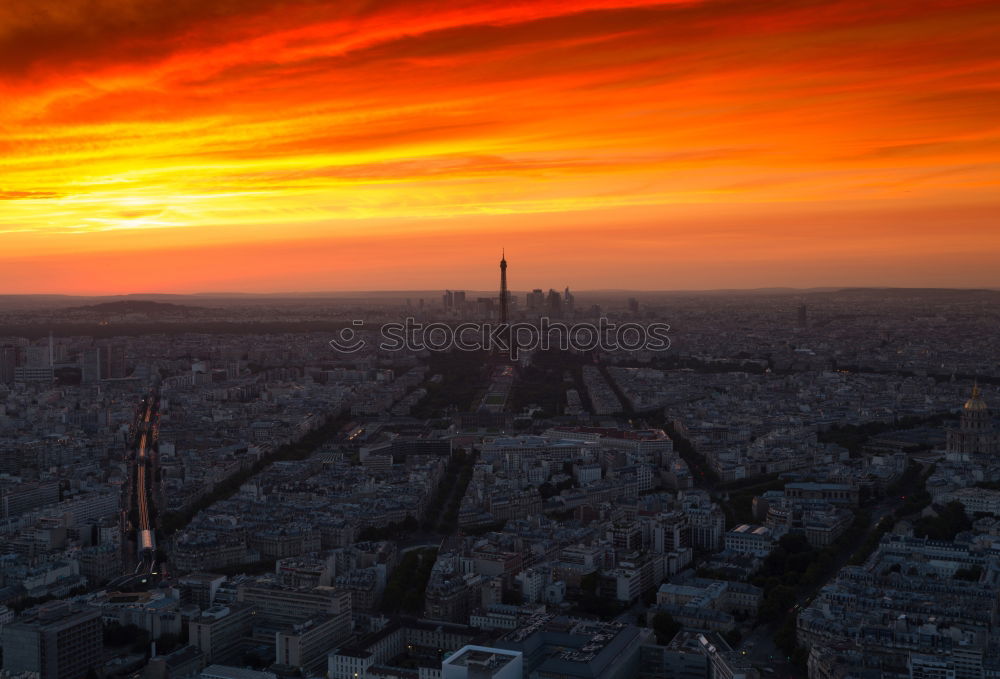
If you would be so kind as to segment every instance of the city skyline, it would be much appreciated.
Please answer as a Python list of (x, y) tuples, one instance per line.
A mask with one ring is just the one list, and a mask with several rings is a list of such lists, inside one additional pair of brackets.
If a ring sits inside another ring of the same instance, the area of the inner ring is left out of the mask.
[(776, 0), (340, 0), (29, 0), (0, 7), (0, 679), (993, 679), (1000, 676), (1000, 393), (1000, 3), (983, 0)]
[[(2, 670), (13, 679), (88, 679), (128, 675), (151, 679), (379, 679), (429, 673), (464, 679), (495, 663), (486, 679), (520, 679), (558, 668), (560, 676), (584, 679), (879, 677), (898, 679), (948, 670), (947, 676), (983, 679), (1000, 667), (995, 621), (1000, 613), (1000, 426), (994, 405), (1000, 402), (1000, 291), (848, 290), (802, 294), (583, 295), (522, 278), (517, 254), (483, 253), (493, 290), (340, 297), (201, 297), (119, 301), (3, 296), (0, 308), (0, 501)], [(541, 285), (504, 309), (504, 283)]]
[(71, 0), (0, 9), (0, 81), (5, 169), (0, 189), (0, 281), (6, 292), (95, 294), (476, 288), (493, 290), (496, 281), (475, 253), (516, 248), (520, 280), (570, 281), (579, 289), (689, 290), (785, 287), (996, 287), (1000, 241), (995, 227), (998, 129), (996, 5), (988, 2), (867, 4), (850, 0), (757, 7), (727, 2), (524, 2), (496, 7), (456, 2), (330, 6), (308, 0), (216, 4)]

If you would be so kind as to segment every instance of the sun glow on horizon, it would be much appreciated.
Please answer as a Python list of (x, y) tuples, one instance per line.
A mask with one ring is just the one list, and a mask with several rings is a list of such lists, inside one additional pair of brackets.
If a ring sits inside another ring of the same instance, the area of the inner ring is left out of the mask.
[(1000, 42), (994, 38), (1000, 7), (989, 1), (868, 4), (859, 0), (758, 6), (726, 1), (650, 2), (426, 2), (328, 3), (310, 0), (203, 3), (192, 0), (46, 0), (28, 9), (0, 7), (0, 154), (0, 279), (9, 292), (118, 293), (153, 287), (156, 291), (362, 289), (483, 285), (492, 279), (479, 260), (514, 235), (522, 273), (590, 287), (680, 288), (839, 285), (998, 285), (995, 262), (1000, 260)]

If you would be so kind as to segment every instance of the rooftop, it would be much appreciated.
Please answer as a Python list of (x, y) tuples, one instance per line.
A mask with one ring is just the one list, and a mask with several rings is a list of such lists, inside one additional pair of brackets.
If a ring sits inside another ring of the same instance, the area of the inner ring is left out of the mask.
[(488, 647), (467, 645), (457, 651), (443, 662), (444, 665), (453, 665), (469, 667), (474, 666), (497, 670), (514, 661), (521, 656), (519, 652)]

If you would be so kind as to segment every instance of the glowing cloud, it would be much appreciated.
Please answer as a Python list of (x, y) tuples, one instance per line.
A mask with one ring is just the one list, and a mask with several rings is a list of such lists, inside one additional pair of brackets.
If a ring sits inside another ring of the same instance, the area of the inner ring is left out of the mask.
[(994, 2), (637, 2), (543, 0), (501, 3), (137, 0), (50, 0), (0, 6), (0, 244), (0, 280), (10, 292), (124, 292), (141, 290), (398, 288), (492, 285), (492, 270), (454, 264), (492, 258), (502, 239), (523, 272), (581, 286), (662, 288), (850, 284), (927, 285), (1000, 285), (987, 261), (1000, 261), (1000, 232), (995, 223), (1000, 192), (1000, 7)]

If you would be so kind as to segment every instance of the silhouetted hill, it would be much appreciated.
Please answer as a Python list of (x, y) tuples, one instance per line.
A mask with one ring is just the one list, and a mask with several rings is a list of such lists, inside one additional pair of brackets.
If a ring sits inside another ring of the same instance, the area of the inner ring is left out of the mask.
[(72, 311), (85, 311), (98, 313), (119, 314), (145, 314), (151, 316), (179, 313), (189, 311), (203, 311), (204, 307), (143, 300), (123, 300), (68, 308)]

